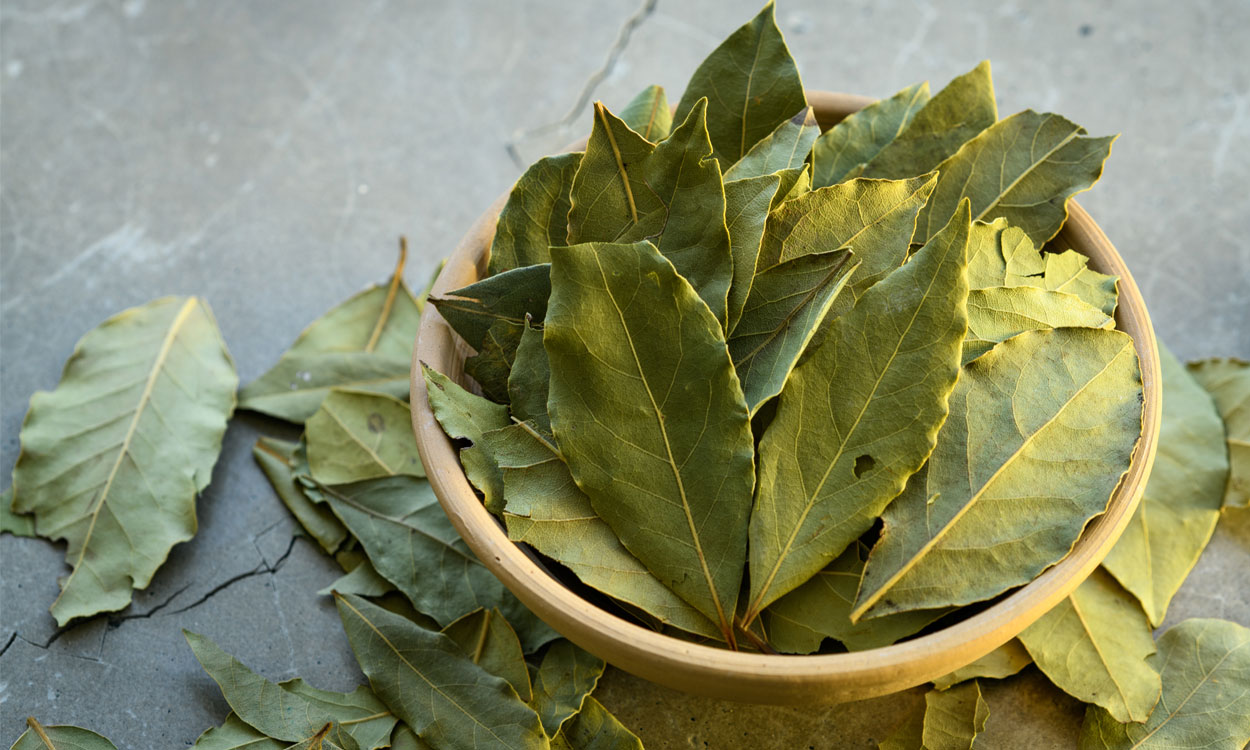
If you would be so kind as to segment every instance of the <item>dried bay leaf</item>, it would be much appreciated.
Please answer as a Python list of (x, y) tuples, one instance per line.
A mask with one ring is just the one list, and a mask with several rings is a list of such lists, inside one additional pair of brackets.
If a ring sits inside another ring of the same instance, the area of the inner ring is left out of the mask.
[(508, 681), (522, 701), (529, 702), (532, 697), (530, 677), (520, 642), (515, 632), (499, 610), (492, 608), (477, 610), (465, 615), (442, 629), (442, 633), (456, 642), (470, 659), (487, 671)]
[(1155, 645), (1145, 613), (1136, 600), (1103, 570), (1097, 569), (1075, 591), (1017, 636), (1038, 666), (1056, 686), (1084, 702), (1102, 706), (1121, 722), (1145, 722), (1160, 696), (1160, 676), (1146, 659), (1155, 652)]
[(709, 101), (709, 134), (715, 157), (724, 165), (734, 164), (745, 155), (756, 142), (770, 134), (778, 124), (806, 106), (802, 83), (795, 63), (776, 24), (774, 5), (770, 0), (755, 18), (735, 31), (710, 54), (694, 72), (676, 109), (675, 120), (682, 121), (694, 110), (699, 100), (705, 98)]
[(350, 733), (339, 723), (329, 722), (312, 734), (288, 748), (288, 750), (360, 750), (360, 745)]
[(942, 232), (901, 267), (864, 293), (849, 312), (833, 321), (822, 344), (795, 369), (780, 399), (778, 409), (759, 446), (759, 479), (750, 529), (750, 601), (744, 620), (748, 623), (766, 607), (813, 576), (862, 535), (928, 455), (947, 412), (947, 400), (959, 372), (959, 356), (966, 329), (965, 255), (969, 225), (966, 205)]
[(494, 513), (502, 512), (504, 503), (501, 473), (493, 459), (481, 444), (485, 432), (505, 427), (511, 423), (507, 407), (468, 392), (445, 376), (422, 363), (423, 374), (432, 411), (447, 435), (453, 439), (470, 441), (472, 445), (460, 450), (460, 459), (468, 479), (484, 494), (486, 507)]
[(561, 741), (569, 750), (644, 750), (641, 741), (598, 701), (591, 695), (586, 695), (580, 711), (565, 722), (552, 744), (553, 749), (559, 750)]
[(490, 250), (487, 275), (491, 276), (525, 266), (549, 263), (549, 246), (565, 244), (571, 185), (583, 154), (578, 152), (544, 157), (532, 164), (515, 183), (499, 216)]
[(1210, 397), (1163, 344), (1158, 345), (1162, 370), (1163, 408), (1159, 442), (1154, 465), (1135, 515), (1101, 565), (1140, 601), (1152, 626), (1162, 624), (1170, 601), (1192, 569), (1215, 530), (1228, 472), (1228, 461), (1223, 447), (1224, 435), (1223, 424)]
[(1026, 332), (1007, 340), (963, 367), (950, 401), (950, 412), (926, 467), (909, 479), (906, 489), (885, 511), (883, 533), (870, 555), (852, 619), (913, 609), (965, 604), (986, 599), (1030, 580), (1066, 554), (1089, 519), (1103, 511), (1130, 458), (1142, 427), (1141, 376), (1131, 338), (1120, 331), (1088, 328), (1063, 328)]
[(405, 724), (401, 722), (396, 727), (392, 735), (391, 744), (392, 750), (432, 750), (431, 746), (422, 739), (409, 727)]
[(210, 728), (200, 735), (192, 747), (196, 750), (279, 750), (287, 747), (287, 743), (268, 737), (239, 718), (235, 713), (231, 712), (219, 727)]
[(481, 351), (492, 325), (499, 321), (523, 326), (529, 316), (536, 322), (541, 322), (545, 314), (550, 290), (549, 263), (514, 268), (486, 278), (440, 297), (431, 297), (430, 301), (450, 326), (475, 350)]
[(888, 99), (879, 100), (848, 116), (820, 136), (813, 146), (813, 185), (818, 188), (828, 186), (859, 176), (868, 162), (905, 130), (917, 113), (930, 99), (928, 82), (907, 87)]
[(686, 631), (713, 638), (721, 637), (714, 623), (666, 587), (632, 554), (623, 546), (610, 527), (594, 511), (590, 500), (577, 486), (564, 462), (552, 445), (524, 425), (513, 425), (500, 430), (508, 435), (496, 456), (502, 471), (506, 506), (503, 516), (510, 540), (526, 543), (572, 570), (583, 583), (642, 610), (661, 621)]
[(726, 201), (726, 224), (729, 232), (733, 269), (732, 280), (727, 299), (728, 314), (726, 331), (732, 332), (740, 318), (754, 279), (757, 261), (769, 212), (779, 194), (782, 174), (769, 174), (752, 178), (726, 182), (724, 186)]
[(595, 244), (553, 249), (553, 292), (543, 339), (552, 370), (548, 407), (557, 444), (580, 488), (589, 496), (594, 509), (633, 554), (667, 586), (719, 625), (727, 641), (733, 644), (731, 619), (735, 610), (746, 554), (746, 530), (754, 480), (753, 441), (746, 406), (719, 324), (689, 284), (651, 244), (643, 242), (632, 244)]
[(427, 482), (404, 476), (369, 480), (353, 484), (321, 488), (336, 515), (362, 544), (377, 572), (398, 588), (420, 612), (432, 617), (443, 627), (480, 607), (498, 607), (515, 629), (529, 653), (556, 635), (517, 600), (490, 571), (477, 560), (448, 519)]
[(32, 537), (36, 536), (34, 517), (13, 512), (12, 507), (13, 492), (11, 487), (0, 494), (0, 534), (7, 533), (23, 537)]
[(1001, 217), (1022, 230), (1039, 246), (1055, 236), (1067, 218), (1067, 202), (1072, 196), (1090, 188), (1099, 178), (1115, 137), (1085, 137), (1085, 129), (1055, 114), (1025, 110), (990, 126), (937, 166), (939, 177), (929, 201), (918, 217), (913, 243), (921, 243), (943, 225), (961, 199), (971, 199), (974, 220), (989, 220)]
[(339, 613), (356, 658), (378, 696), (416, 734), (435, 747), (470, 750), (543, 750), (550, 747), (537, 713), (520, 700), (509, 683), (473, 663), (453, 640), (351, 595), (336, 597)]
[(945, 690), (955, 685), (976, 678), (1001, 679), (1018, 673), (1033, 661), (1029, 653), (1018, 639), (1012, 639), (1000, 647), (980, 658), (956, 670), (933, 681), (935, 688), (939, 690)]
[(69, 725), (43, 726), (33, 717), (28, 717), (26, 721), (28, 728), (12, 745), (11, 750), (117, 750), (115, 745), (103, 736), (89, 730)]
[(425, 471), (418, 454), (408, 404), (383, 394), (334, 389), (327, 396), (315, 414), (308, 419), (305, 433), (307, 458), (311, 477), (317, 482), (327, 484), (343, 484), (377, 477), (403, 475), (425, 477)]
[(936, 168), (968, 141), (996, 122), (997, 112), (989, 61), (985, 60), (967, 73), (957, 77), (924, 104), (907, 125), (868, 162), (862, 173), (862, 177), (897, 179), (923, 174)]
[(534, 698), (530, 703), (541, 719), (543, 727), (548, 736), (555, 736), (566, 721), (581, 710), (584, 701), (594, 689), (605, 668), (604, 662), (565, 639), (559, 639), (549, 646), (534, 674), (533, 683)]
[(944, 691), (932, 690), (925, 694), (925, 709), (922, 734), (923, 747), (927, 750), (972, 750), (975, 740), (984, 728), (989, 716), (989, 708), (982, 696), (979, 683), (975, 680)]
[(543, 330), (527, 325), (523, 331), (508, 380), (507, 390), (513, 416), (518, 420), (532, 424), (540, 432), (550, 436), (551, 430), (547, 409), (550, 374), (550, 368), (543, 342)]
[(657, 248), (692, 285), (723, 326), (726, 320), (726, 297), (733, 275), (729, 236), (725, 221), (725, 198), (719, 163), (712, 158), (706, 123), (706, 104), (695, 106), (677, 129), (658, 145), (646, 141), (598, 103), (595, 110), (595, 118), (586, 153), (574, 181), (568, 223), (568, 244), (596, 242), (625, 243), (651, 239)]
[(506, 403), (508, 399), (508, 380), (524, 328), (524, 324), (516, 324), (510, 321), (497, 320), (489, 328), (478, 353), (466, 359), (464, 363), (465, 372), (477, 382), (486, 396), (499, 403)]
[(1114, 319), (1074, 295), (1027, 286), (1013, 287), (991, 287), (970, 290), (968, 300), (968, 331), (963, 350), (963, 363), (967, 362), (990, 350), (994, 345), (1024, 331), (1063, 327), (1087, 327), (1112, 329), (1115, 324)]
[(400, 258), (388, 284), (372, 286), (335, 307), (307, 327), (273, 368), (239, 391), (239, 407), (298, 423), (310, 417), (331, 388), (341, 387), (385, 393), (398, 398), (407, 398), (413, 344), (419, 323), (425, 296), (415, 297), (402, 280), (407, 248), (401, 241)]
[(200, 664), (221, 689), (224, 698), (239, 719), (269, 737), (290, 742), (298, 742), (316, 734), (330, 722), (350, 722), (350, 729), (345, 730), (366, 750), (387, 746), (396, 719), (369, 689), (363, 686), (348, 694), (319, 690), (297, 679), (275, 684), (258, 675), (204, 636), (185, 630), (184, 635)]
[(349, 572), (337, 579), (333, 583), (317, 592), (321, 595), (329, 595), (335, 592), (342, 594), (354, 594), (362, 596), (379, 597), (396, 590), (394, 586), (389, 581), (379, 574), (366, 557), (355, 565)]
[(1211, 396), (1224, 422), (1230, 471), (1224, 495), (1223, 508), (1227, 511), (1250, 512), (1250, 363), (1230, 358), (1205, 360), (1188, 364), (1188, 370)]
[(1170, 629), (1158, 640), (1158, 653), (1153, 659), (1162, 679), (1162, 696), (1145, 724), (1117, 722), (1103, 707), (1090, 706), (1086, 713), (1079, 744), (1080, 750), (1162, 750), (1174, 748), (1202, 748), (1212, 750), (1240, 750), (1250, 740), (1250, 629), (1232, 622), (1210, 619), (1188, 619)]
[(673, 119), (664, 88), (653, 84), (640, 92), (621, 110), (620, 119), (633, 130), (647, 140), (656, 143), (669, 136)]
[(174, 545), (192, 538), (196, 530), (195, 499), (207, 487), (235, 401), (237, 374), (209, 307), (200, 299), (170, 297), (132, 308), (110, 318), (78, 341), (55, 391), (34, 393), (21, 430), (21, 452), (13, 471), (13, 512), (34, 515), (38, 535), (67, 542), (67, 562), (72, 568), (50, 610), (60, 626), (78, 617), (120, 609), (130, 604), (133, 588), (145, 588)]
[(727, 182), (772, 174), (781, 171), (803, 167), (815, 141), (820, 134), (820, 128), (811, 107), (805, 107), (796, 114), (780, 123), (769, 135), (758, 142), (740, 159), (724, 172), (723, 180)]
[(312, 501), (296, 478), (294, 464), (296, 451), (300, 448), (300, 444), (262, 436), (253, 447), (253, 456), (274, 489), (279, 498), (304, 529), (322, 548), (328, 554), (334, 554), (348, 538), (348, 532), (327, 506)]
[(898, 725), (891, 732), (887, 737), (878, 744), (878, 750), (924, 750), (923, 745), (924, 719), (925, 712), (923, 708), (912, 712)]

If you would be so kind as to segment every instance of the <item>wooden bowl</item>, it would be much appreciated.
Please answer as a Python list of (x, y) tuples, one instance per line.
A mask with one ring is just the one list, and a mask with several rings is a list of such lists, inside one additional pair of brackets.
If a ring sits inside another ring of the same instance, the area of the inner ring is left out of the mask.
[[(1119, 277), (1118, 327), (1132, 336), (1141, 364), (1144, 398), (1143, 432), (1128, 471), (1112, 497), (1106, 512), (1089, 523), (1068, 556), (1021, 588), (976, 615), (934, 633), (886, 647), (861, 652), (804, 656), (746, 653), (692, 643), (656, 633), (591, 604), (561, 584), (509, 540), (500, 523), (487, 512), (464, 475), (457, 452), (431, 412), (419, 363), (423, 362), (464, 385), (464, 359), (471, 351), (431, 306), (425, 308), (416, 342), (411, 382), (411, 410), (419, 451), (434, 491), (457, 530), (481, 561), (529, 608), (562, 635), (611, 664), (650, 681), (690, 693), (745, 702), (771, 704), (837, 703), (879, 696), (927, 682), (975, 660), (1013, 638), (1076, 588), (1103, 559), (1128, 523), (1140, 498), (1155, 457), (1161, 416), (1160, 365), (1153, 328), (1139, 290), (1126, 265), (1093, 219), (1074, 202), (1069, 202), (1069, 217), (1058, 240), (1088, 256), (1092, 269)], [(478, 218), (454, 251), (434, 286), (435, 295), (476, 282), (484, 272), (497, 217), (506, 200), (506, 193)], [(816, 91), (807, 96), (824, 128), (873, 101), (864, 97)]]

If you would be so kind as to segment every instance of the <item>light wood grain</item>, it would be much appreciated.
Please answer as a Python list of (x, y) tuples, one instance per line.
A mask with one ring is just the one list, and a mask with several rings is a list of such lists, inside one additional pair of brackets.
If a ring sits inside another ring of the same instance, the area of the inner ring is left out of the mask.
[[(456, 450), (431, 413), (419, 367), (422, 362), (464, 384), (463, 361), (470, 351), (430, 305), (424, 312), (415, 348), (412, 378), (412, 418), (420, 454), (434, 490), (451, 521), (474, 552), (524, 604), (565, 637), (621, 669), (672, 688), (711, 697), (770, 704), (838, 703), (878, 696), (921, 684), (977, 659), (1018, 634), (1078, 586), (1102, 560), (1126, 526), (1139, 501), (1155, 457), (1161, 413), (1160, 366), (1152, 325), (1138, 287), (1120, 256), (1092, 218), (1072, 200), (1059, 242), (1088, 256), (1092, 269), (1119, 277), (1120, 302), (1116, 315), (1118, 327), (1132, 336), (1143, 368), (1143, 431), (1130, 468), (1111, 499), (1108, 510), (1089, 524), (1068, 556), (1027, 585), (978, 614), (935, 633), (895, 645), (864, 652), (809, 656), (760, 655), (698, 645), (661, 635), (590, 604), (558, 582), (508, 539), (502, 527), (484, 508), (463, 473)], [(505, 193), (468, 229), (433, 288), (436, 295), (476, 282), (484, 270), (496, 219), (506, 199)], [(807, 93), (822, 127), (828, 127), (872, 101), (860, 96), (815, 91)]]

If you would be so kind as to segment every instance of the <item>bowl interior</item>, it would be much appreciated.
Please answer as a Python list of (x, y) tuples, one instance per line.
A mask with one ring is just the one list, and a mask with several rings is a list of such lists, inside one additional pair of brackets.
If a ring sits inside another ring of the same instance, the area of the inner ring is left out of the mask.
[[(431, 413), (420, 368), (422, 362), (465, 385), (464, 360), (472, 352), (430, 305), (424, 312), (414, 352), (412, 383), (412, 415), (419, 451), (435, 493), (452, 522), (473, 551), (518, 598), (562, 635), (612, 664), (644, 678), (686, 692), (753, 703), (789, 704), (842, 702), (878, 696), (921, 684), (969, 663), (1011, 639), (1070, 593), (1101, 561), (1126, 526), (1139, 500), (1155, 456), (1161, 408), (1159, 359), (1151, 323), (1139, 291), (1122, 259), (1091, 217), (1072, 200), (1068, 220), (1055, 242), (1085, 254), (1094, 270), (1119, 277), (1120, 303), (1116, 313), (1117, 327), (1132, 336), (1141, 364), (1143, 387), (1143, 430), (1129, 470), (1112, 496), (1107, 511), (1089, 523), (1068, 556), (1033, 580), (975, 615), (933, 633), (887, 647), (860, 652), (810, 656), (762, 655), (700, 645), (661, 635), (593, 605), (563, 585), (507, 538), (499, 522), (487, 512), (461, 470), (457, 451)], [(507, 197), (506, 192), (474, 223), (448, 261), (433, 289), (437, 295), (477, 281), (483, 275), (496, 219)], [(809, 90), (808, 99), (825, 129), (873, 100), (851, 95)]]

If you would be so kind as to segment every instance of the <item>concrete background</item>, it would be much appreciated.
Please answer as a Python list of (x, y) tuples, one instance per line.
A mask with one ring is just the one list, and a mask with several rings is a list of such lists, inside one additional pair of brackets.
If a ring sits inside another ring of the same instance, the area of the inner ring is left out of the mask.
[[(646, 84), (661, 83), (675, 102), (691, 70), (722, 38), (757, 11), (757, 2), (638, 0), (419, 3), (306, 1), (285, 3), (3, 0), (0, 11), (0, 472), (16, 462), (20, 425), (31, 391), (52, 388), (77, 338), (111, 314), (165, 294), (202, 294), (214, 308), (245, 383), (265, 371), (306, 324), (331, 305), (390, 273), (397, 234), (408, 234), (414, 250), (407, 279), (418, 285), (480, 211), (515, 179), (524, 164), (586, 130), (593, 99), (619, 107)], [(1240, 1), (924, 3), (899, 0), (782, 0), (778, 16), (809, 86), (882, 96), (927, 77), (935, 88), (989, 56), (1003, 115), (1028, 107), (1058, 111), (1098, 134), (1122, 132), (1101, 183), (1081, 198), (1136, 272), (1161, 337), (1184, 359), (1227, 354), (1250, 359), (1250, 201), (1250, 66), (1245, 65), (1250, 4)], [(302, 538), (252, 462), (249, 449), (258, 433), (290, 435), (280, 424), (245, 415), (232, 423), (212, 485), (199, 502), (200, 534), (181, 546), (129, 609), (58, 631), (48, 614), (64, 552), (44, 541), (0, 536), (0, 742), (12, 742), (27, 716), (91, 726), (126, 748), (182, 747), (223, 718), (227, 708), (182, 641), (181, 627), (206, 633), (272, 680), (299, 675), (326, 689), (347, 689), (360, 680), (331, 604), (313, 593), (338, 576), (336, 566)], [(611, 671), (603, 682), (602, 699), (653, 748), (728, 747), (869, 748), (921, 699), (923, 690), (819, 711), (772, 709), (701, 701)], [(1031, 668), (1022, 678), (986, 685), (992, 712), (985, 747), (1073, 747), (1083, 711)], [(1250, 625), (1250, 532), (1222, 529), (1174, 604), (1169, 624), (1188, 616), (1218, 616)]]

